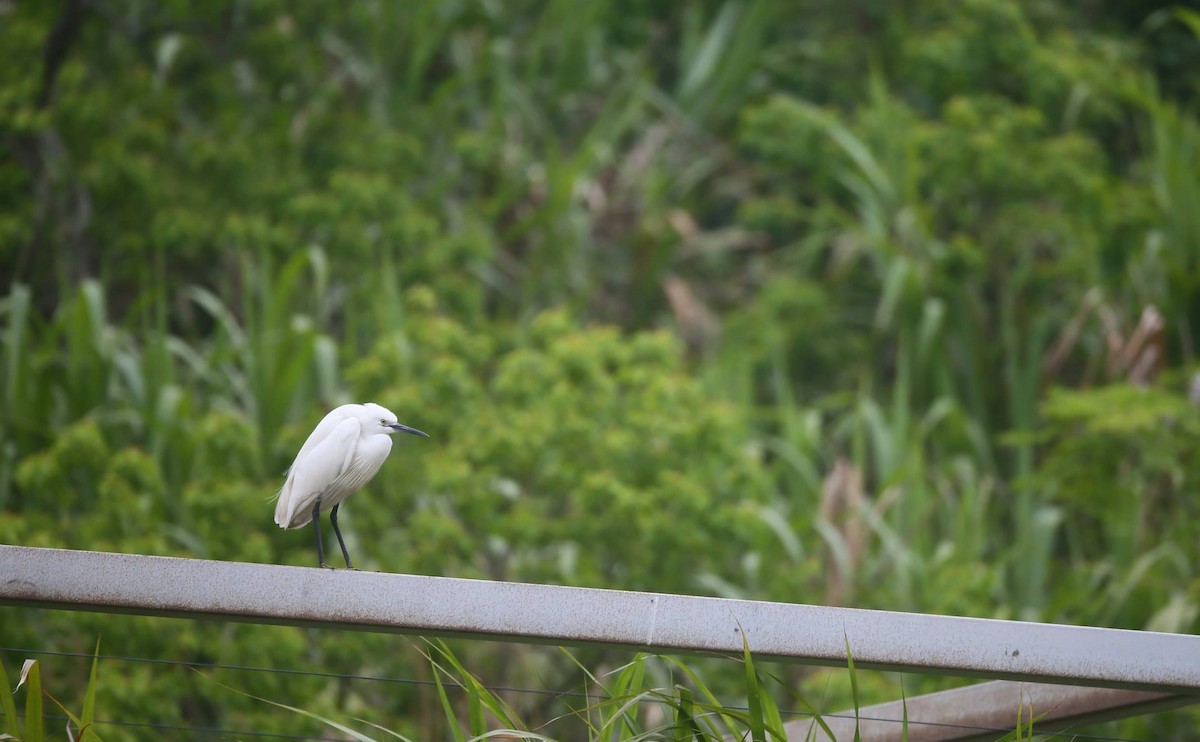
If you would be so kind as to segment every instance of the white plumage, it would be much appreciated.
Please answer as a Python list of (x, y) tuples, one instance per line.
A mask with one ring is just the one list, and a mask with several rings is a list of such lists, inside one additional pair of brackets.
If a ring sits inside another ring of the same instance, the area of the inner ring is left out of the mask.
[[(424, 432), (399, 423), (394, 413), (375, 403), (341, 405), (327, 414), (308, 437), (288, 471), (286, 480), (279, 492), (275, 513), (275, 523), (286, 529), (303, 527), (318, 517), (320, 512), (330, 512), (331, 521), (348, 568), (353, 568), (337, 523), (337, 510), (342, 501), (366, 484), (378, 472), (392, 448), (391, 433), (402, 432), (428, 437)], [(325, 566), (318, 519), (315, 523), (319, 563)]]

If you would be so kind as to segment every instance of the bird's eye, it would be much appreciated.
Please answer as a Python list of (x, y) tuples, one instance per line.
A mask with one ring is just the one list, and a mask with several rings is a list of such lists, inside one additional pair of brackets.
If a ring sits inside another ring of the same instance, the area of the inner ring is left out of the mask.
[(379, 421), (381, 425), (386, 426), (387, 424), (387, 420), (385, 419), (380, 419), (380, 421)]

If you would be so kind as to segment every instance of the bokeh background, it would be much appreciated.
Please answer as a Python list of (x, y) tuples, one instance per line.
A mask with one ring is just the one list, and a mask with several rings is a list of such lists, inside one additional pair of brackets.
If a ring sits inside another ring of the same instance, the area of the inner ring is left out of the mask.
[[(0, 1), (0, 542), (311, 566), (312, 532), (274, 527), (270, 500), (301, 441), (331, 406), (375, 400), (433, 437), (402, 442), (374, 482), (346, 504), (341, 521), (359, 566), (373, 570), (663, 591), (1193, 633), (1200, 627), (1200, 387), (1193, 379), (1200, 328), (1200, 12), (1170, 3), (983, 0), (771, 0), (290, 3), (286, 2)], [(406, 638), (1, 608), (0, 647), (11, 677), (27, 649), (111, 655), (426, 679), (430, 668)], [(174, 666), (102, 662), (98, 715), (114, 720), (311, 735), (330, 731)], [(441, 708), (428, 686), (222, 670), (221, 683), (327, 714), (356, 714), (419, 737), (436, 738)], [(463, 661), (485, 681), (509, 688), (578, 689), (584, 676), (554, 649), (461, 643)], [(792, 667), (777, 671), (827, 711), (850, 705), (846, 674)], [(1179, 711), (1098, 729), (1145, 739), (1184, 738), (1200, 716)], [(72, 699), (87, 681), (86, 663), (45, 659), (53, 688)], [(863, 702), (899, 697), (899, 676), (860, 672)], [(553, 696), (512, 696), (533, 719), (556, 717)], [(944, 678), (904, 678), (908, 696), (962, 682)], [(621, 652), (580, 650), (586, 667), (620, 666)], [(715, 688), (740, 670), (697, 659)], [(161, 739), (162, 730), (119, 727), (118, 738)]]

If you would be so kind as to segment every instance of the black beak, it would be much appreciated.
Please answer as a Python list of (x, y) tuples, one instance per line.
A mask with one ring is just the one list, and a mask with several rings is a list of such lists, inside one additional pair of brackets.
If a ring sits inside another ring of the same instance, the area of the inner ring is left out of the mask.
[(428, 434), (415, 428), (399, 423), (392, 423), (387, 426), (398, 432), (402, 432), (429, 438)]

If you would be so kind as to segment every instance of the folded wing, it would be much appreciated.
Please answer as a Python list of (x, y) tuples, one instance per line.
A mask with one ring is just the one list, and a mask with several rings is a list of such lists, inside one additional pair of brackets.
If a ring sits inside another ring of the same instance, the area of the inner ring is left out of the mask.
[(355, 416), (355, 414), (362, 405), (354, 404), (344, 404), (330, 411), (318, 424), (305, 441), (291, 466), (295, 467), (297, 462), (306, 457), (308, 453), (323, 441), (331, 434), (338, 424), (347, 419)]
[(275, 513), (275, 522), (283, 528), (298, 528), (312, 521), (311, 511), (318, 497), (329, 497), (328, 503), (323, 503), (323, 510), (331, 507), (335, 499), (340, 500), (339, 480), (353, 462), (361, 428), (359, 421), (354, 418), (338, 420), (321, 440), (309, 445), (328, 420), (328, 415), (314, 432), (297, 457), (280, 492)]

